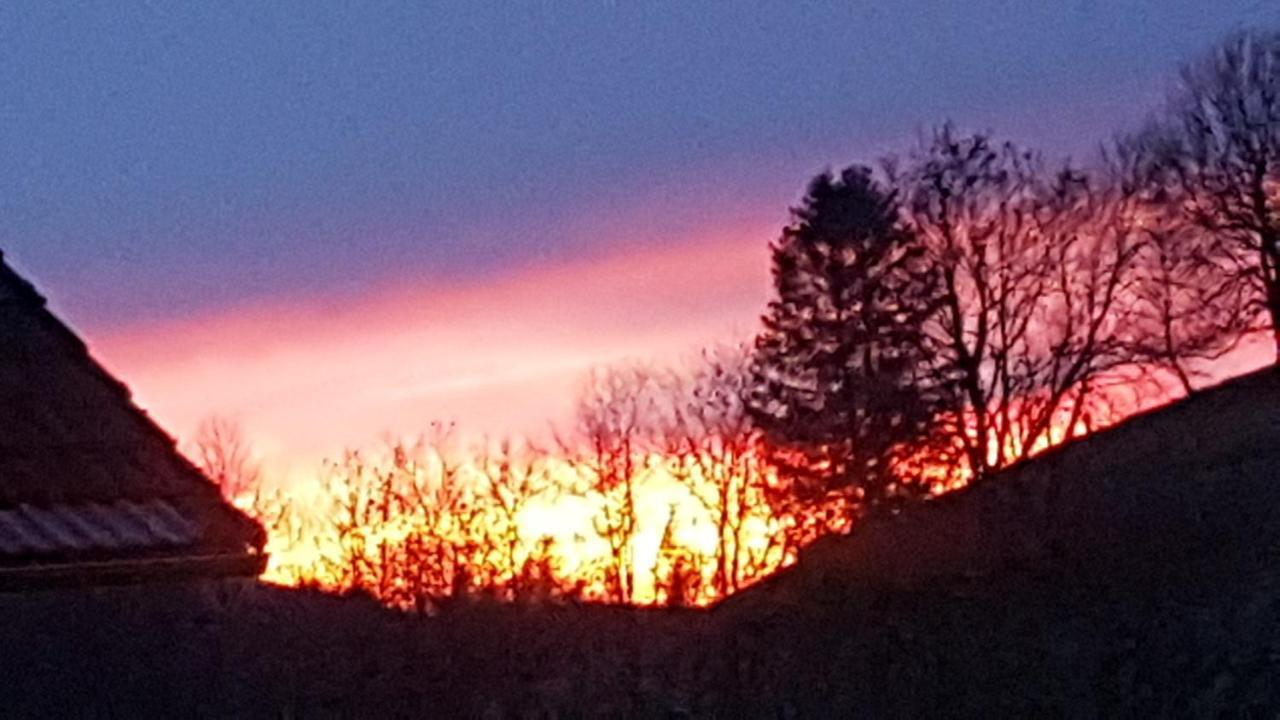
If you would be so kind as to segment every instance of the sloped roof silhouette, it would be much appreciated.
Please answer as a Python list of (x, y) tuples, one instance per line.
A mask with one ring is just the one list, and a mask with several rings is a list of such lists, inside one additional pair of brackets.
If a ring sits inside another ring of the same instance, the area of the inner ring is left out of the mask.
[(260, 553), (265, 539), (261, 526), (222, 500), (218, 488), (175, 449), (175, 442), (132, 402), (129, 391), (92, 358), (83, 342), (47, 309), (45, 299), (0, 257), (0, 586), (16, 577), (18, 586), (35, 577), (72, 579), (81, 574), (131, 575), (154, 567), (194, 574), (257, 574), (266, 558)]

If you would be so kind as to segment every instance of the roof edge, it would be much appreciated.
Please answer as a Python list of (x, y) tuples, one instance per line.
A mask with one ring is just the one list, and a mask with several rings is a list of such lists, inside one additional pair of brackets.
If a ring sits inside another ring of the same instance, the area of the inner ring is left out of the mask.
[(93, 587), (225, 578), (258, 578), (265, 569), (269, 556), (265, 553), (221, 553), (200, 555), (179, 555), (154, 558), (32, 565), (0, 569), (0, 593), (63, 588)]
[(46, 299), (33, 284), (14, 269), (4, 253), (0, 250), (0, 284), (7, 284), (18, 293), (18, 302), (25, 302), (32, 310), (40, 322), (62, 342), (68, 345), (85, 365), (87, 369), (116, 394), (129, 413), (138, 419), (143, 432), (150, 434), (167, 447), (183, 472), (189, 474), (196, 483), (192, 489), (193, 494), (209, 499), (216, 498), (222, 507), (220, 512), (234, 519), (234, 524), (244, 532), (244, 541), (261, 549), (265, 543), (266, 532), (259, 522), (240, 509), (225, 501), (218, 486), (183, 453), (178, 448), (177, 439), (158, 424), (148, 413), (138, 406), (128, 385), (110, 373), (94, 356), (82, 338), (50, 310)]

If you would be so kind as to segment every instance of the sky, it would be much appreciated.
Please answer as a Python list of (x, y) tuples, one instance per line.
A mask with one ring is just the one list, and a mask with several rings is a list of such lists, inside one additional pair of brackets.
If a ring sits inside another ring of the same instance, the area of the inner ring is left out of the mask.
[(1077, 158), (1156, 107), (1177, 64), (1236, 28), (1280, 25), (1280, 8), (1262, 0), (997, 2), (601, 2), (459, 3), (6, 3), (0, 15), (0, 246), (164, 426), (183, 437), (210, 413), (236, 418), (264, 452), (295, 468), (388, 434), (412, 434), (434, 419), (455, 420), (483, 432), (530, 432), (567, 416), (575, 379), (588, 367), (629, 357), (675, 357), (703, 343), (749, 336), (768, 294), (767, 245), (814, 172), (906, 149), (918, 134), (944, 118)]

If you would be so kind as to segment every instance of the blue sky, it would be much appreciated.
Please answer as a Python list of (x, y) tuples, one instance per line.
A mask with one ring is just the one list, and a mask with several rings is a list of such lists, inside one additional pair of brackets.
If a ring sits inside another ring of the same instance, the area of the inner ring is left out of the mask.
[(36, 279), (77, 326), (92, 330), (151, 323), (286, 297), (357, 296), (386, 283), (482, 282), (504, 271), (637, 244), (679, 244), (709, 227), (780, 220), (810, 174), (830, 164), (872, 159), (941, 119), (993, 129), (1056, 152), (1085, 153), (1102, 135), (1132, 122), (1155, 103), (1175, 64), (1234, 28), (1280, 24), (1280, 8), (1258, 0), (999, 2), (971, 2), (247, 3), (8, 3), (0, 14), (0, 247)]

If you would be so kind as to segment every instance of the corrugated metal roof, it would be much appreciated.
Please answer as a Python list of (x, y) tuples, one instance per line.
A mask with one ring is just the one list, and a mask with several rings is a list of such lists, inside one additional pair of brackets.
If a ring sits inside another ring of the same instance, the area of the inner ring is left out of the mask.
[(108, 504), (92, 503), (77, 505), (60, 505), (44, 508), (22, 505), (15, 509), (0, 510), (0, 556), (47, 555), (105, 550), (139, 550), (180, 546), (195, 543), (199, 537), (198, 527), (165, 500), (150, 500), (142, 502), (124, 500)]

